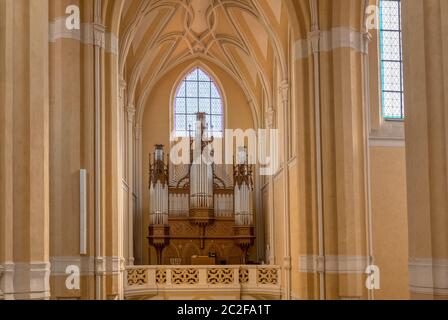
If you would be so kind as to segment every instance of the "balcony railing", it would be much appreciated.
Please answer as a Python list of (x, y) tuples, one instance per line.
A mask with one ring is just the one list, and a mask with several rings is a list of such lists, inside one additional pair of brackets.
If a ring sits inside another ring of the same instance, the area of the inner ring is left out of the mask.
[(269, 265), (264, 266), (244, 265), (214, 266), (160, 266), (134, 266), (126, 268), (125, 291), (125, 298), (130, 299), (172, 298), (181, 297), (188, 299), (199, 296), (212, 299), (216, 296), (222, 298), (226, 295), (230, 298), (235, 299), (256, 298), (281, 299), (281, 292), (280, 267)]

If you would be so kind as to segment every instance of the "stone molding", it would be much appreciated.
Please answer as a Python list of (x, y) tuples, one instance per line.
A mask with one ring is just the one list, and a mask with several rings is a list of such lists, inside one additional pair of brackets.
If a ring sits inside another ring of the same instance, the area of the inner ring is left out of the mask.
[(81, 43), (91, 45), (99, 45), (107, 52), (118, 56), (118, 38), (114, 34), (105, 32), (101, 38), (95, 37), (97, 26), (93, 23), (82, 23), (79, 30), (68, 30), (66, 27), (66, 17), (61, 17), (49, 23), (49, 42), (54, 43), (61, 39), (68, 39), (80, 41)]
[(415, 258), (411, 258), (408, 263), (409, 271), (409, 283), (411, 292), (419, 294), (444, 295), (448, 295), (448, 259)]
[(50, 268), (50, 262), (34, 261), (31, 262), (9, 262), (3, 263), (0, 267), (2, 274), (0, 278), (0, 297), (7, 300), (26, 299), (50, 299), (50, 286), (49, 282)]
[[(347, 27), (337, 27), (327, 31), (320, 31), (318, 34), (319, 45), (318, 52), (329, 52), (341, 48), (350, 48), (360, 53), (364, 54), (368, 54), (366, 42), (368, 40), (364, 33), (359, 32), (354, 29)], [(296, 60), (307, 58), (313, 54), (313, 50), (311, 41), (313, 40), (311, 35), (310, 39), (301, 39), (296, 41), (295, 46), (295, 50)]]
[(299, 272), (311, 273), (318, 272), (322, 272), (330, 274), (364, 274), (367, 267), (369, 259), (367, 256), (343, 256), (329, 255), (321, 257), (314, 255), (304, 255), (299, 257)]
[(78, 256), (74, 256), (70, 257), (51, 257), (51, 276), (67, 276), (66, 271), (67, 266), (74, 265), (79, 267), (80, 271), (80, 275), (85, 276), (91, 276), (95, 275), (95, 268), (97, 272), (103, 275), (119, 275), (124, 269), (124, 258), (116, 256), (106, 257), (100, 257), (100, 259), (92, 256), (88, 257), (84, 256), (82, 257)]

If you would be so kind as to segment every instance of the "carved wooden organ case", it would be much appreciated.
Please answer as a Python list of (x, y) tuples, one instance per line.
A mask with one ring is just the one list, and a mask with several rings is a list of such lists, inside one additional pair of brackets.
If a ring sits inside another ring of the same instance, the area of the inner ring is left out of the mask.
[(167, 156), (166, 161), (162, 145), (155, 145), (154, 156), (150, 156), (149, 195), (149, 245), (155, 249), (157, 258), (149, 263), (154, 264), (193, 264), (192, 257), (209, 257), (216, 264), (245, 264), (249, 249), (254, 245), (253, 166), (248, 163), (247, 147), (238, 148), (236, 165), (217, 165), (208, 159), (207, 154), (213, 155), (212, 143), (213, 137), (207, 138), (205, 114), (198, 112), (194, 137), (190, 134), (190, 164), (170, 165)]

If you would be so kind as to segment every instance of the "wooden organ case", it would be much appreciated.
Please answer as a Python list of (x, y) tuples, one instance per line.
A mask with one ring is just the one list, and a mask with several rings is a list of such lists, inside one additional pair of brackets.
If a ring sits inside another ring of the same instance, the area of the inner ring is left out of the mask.
[(169, 166), (168, 156), (165, 160), (163, 145), (156, 145), (153, 157), (150, 156), (149, 203), (149, 222), (148, 243), (156, 250), (156, 259), (151, 259), (150, 264), (180, 264), (184, 265), (197, 264), (246, 264), (250, 249), (254, 243), (253, 176), (253, 166), (248, 163), (247, 147), (238, 147), (236, 164), (230, 165), (215, 165), (208, 155), (213, 156), (212, 138), (206, 137), (205, 113), (198, 113), (194, 137), (190, 134), (190, 164)]

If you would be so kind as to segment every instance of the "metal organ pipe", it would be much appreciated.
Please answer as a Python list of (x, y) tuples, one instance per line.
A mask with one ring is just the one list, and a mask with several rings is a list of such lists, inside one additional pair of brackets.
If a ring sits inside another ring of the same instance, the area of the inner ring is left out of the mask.
[(190, 188), (191, 206), (194, 208), (213, 208), (214, 201), (213, 198), (213, 168), (211, 164), (205, 163), (202, 154), (202, 147), (204, 130), (205, 126), (204, 127), (205, 114), (198, 114), (196, 127), (193, 156), (193, 163), (190, 169), (190, 179), (191, 183)]
[(150, 188), (150, 223), (154, 225), (163, 225), (168, 224), (168, 210), (169, 206), (168, 187), (168, 175), (166, 167), (163, 161), (163, 146), (157, 145), (155, 150), (154, 157), (154, 162), (151, 166), (150, 183), (149, 190)]
[(253, 224), (253, 203), (252, 205), (253, 196), (251, 174), (251, 168), (248, 164), (247, 149), (244, 147), (239, 149), (238, 155), (239, 159), (238, 158), (239, 164), (235, 168), (235, 176), (236, 182), (234, 190), (235, 216), (235, 224), (238, 226), (249, 226)]

